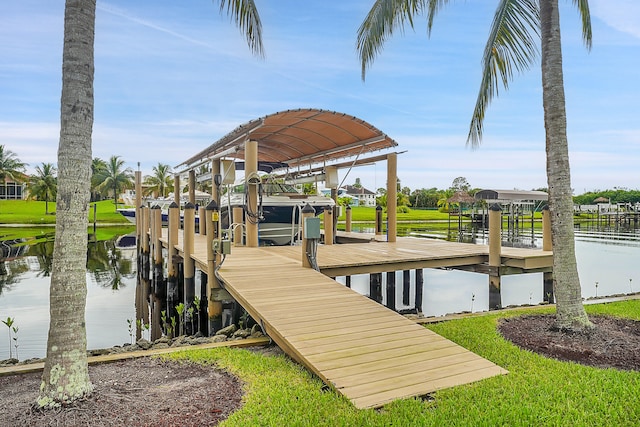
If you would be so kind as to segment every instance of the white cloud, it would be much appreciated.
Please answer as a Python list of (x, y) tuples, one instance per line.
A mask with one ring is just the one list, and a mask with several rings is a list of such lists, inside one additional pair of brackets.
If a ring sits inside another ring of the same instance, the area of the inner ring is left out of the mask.
[(597, 17), (616, 30), (632, 35), (636, 38), (640, 39), (640, 3), (636, 0), (593, 0), (590, 2), (590, 11), (592, 15)]

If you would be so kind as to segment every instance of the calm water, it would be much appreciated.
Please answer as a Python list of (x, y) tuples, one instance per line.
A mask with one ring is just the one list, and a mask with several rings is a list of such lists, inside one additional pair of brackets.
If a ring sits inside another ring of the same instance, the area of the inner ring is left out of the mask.
[[(131, 338), (127, 320), (135, 320), (135, 306), (136, 272), (135, 249), (117, 249), (115, 240), (90, 244), (90, 260), (88, 264), (87, 282), (88, 292), (86, 313), (88, 348), (102, 348), (130, 342)], [(20, 359), (45, 356), (49, 314), (48, 309), (49, 285), (48, 269), (51, 261), (52, 243), (32, 245), (22, 257), (4, 262), (5, 269), (0, 276), (0, 319), (13, 318), (18, 329), (18, 351)], [(583, 298), (640, 291), (640, 270), (637, 263), (640, 258), (640, 235), (637, 231), (629, 234), (577, 233), (576, 238), (576, 251)], [(488, 279), (486, 275), (466, 272), (424, 269), (423, 311), (426, 316), (438, 316), (455, 312), (488, 310)], [(542, 273), (502, 277), (502, 306), (539, 303), (543, 300)], [(406, 306), (402, 305), (402, 272), (397, 272), (396, 303), (398, 309), (415, 307), (415, 290), (413, 284), (410, 290), (410, 303)], [(0, 359), (9, 358), (9, 329), (0, 323)], [(351, 288), (365, 295), (369, 292), (369, 275), (352, 276)], [(522, 245), (538, 244), (537, 240), (525, 236)], [(414, 230), (413, 233), (435, 235), (427, 230)], [(338, 282), (345, 283), (345, 277), (337, 277)], [(383, 290), (386, 279), (383, 274)], [(481, 241), (482, 235), (475, 238)]]

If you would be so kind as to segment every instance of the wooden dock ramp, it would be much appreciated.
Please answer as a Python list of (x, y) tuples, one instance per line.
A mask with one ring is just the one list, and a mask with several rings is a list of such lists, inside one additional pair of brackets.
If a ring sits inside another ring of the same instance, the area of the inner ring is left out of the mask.
[(249, 313), (284, 351), (350, 400), (358, 408), (378, 407), (397, 399), (424, 395), (444, 388), (465, 384), (508, 372), (504, 369), (342, 285), (315, 270), (302, 267), (300, 259), (296, 260), (273, 248), (234, 247), (218, 272), (226, 289)]

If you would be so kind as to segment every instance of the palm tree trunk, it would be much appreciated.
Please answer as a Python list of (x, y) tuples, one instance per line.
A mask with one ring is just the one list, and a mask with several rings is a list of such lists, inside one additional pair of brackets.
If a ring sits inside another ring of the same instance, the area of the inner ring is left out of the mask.
[(50, 290), (50, 324), (47, 345), (47, 354), (37, 405), (49, 409), (79, 399), (91, 393), (92, 387), (89, 377), (86, 350), (85, 307), (86, 303), (86, 274), (88, 206), (91, 174), (91, 139), (93, 120), (94, 37), (96, 0), (67, 0), (65, 6), (65, 18), (63, 60), (63, 83), (61, 101), (61, 125), (58, 155), (58, 183), (56, 228)]
[(563, 79), (559, 13), (557, 0), (540, 0), (543, 99), (546, 140), (547, 172), (549, 192), (549, 205), (551, 216), (552, 244), (554, 253), (553, 269), (554, 273), (554, 290), (557, 306), (557, 326), (561, 328), (578, 329), (591, 326), (582, 303), (581, 289), (577, 269), (573, 224), (573, 206), (567, 136), (566, 131), (566, 115)]

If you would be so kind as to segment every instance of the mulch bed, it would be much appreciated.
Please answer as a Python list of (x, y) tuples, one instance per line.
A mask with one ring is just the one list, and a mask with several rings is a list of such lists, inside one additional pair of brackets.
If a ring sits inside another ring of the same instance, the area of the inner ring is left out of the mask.
[(640, 322), (632, 320), (602, 316), (589, 316), (595, 326), (592, 330), (581, 332), (562, 331), (555, 328), (555, 315), (531, 315), (504, 319), (499, 322), (498, 330), (504, 337), (520, 347), (558, 360), (571, 361), (590, 366), (602, 368), (614, 368), (622, 370), (640, 370)]
[(170, 427), (213, 426), (225, 419), (242, 405), (243, 385), (235, 376), (211, 366), (177, 362), (145, 357), (89, 367), (90, 378), (94, 386), (94, 393), (88, 398), (60, 410), (38, 411), (31, 408), (38, 395), (41, 373), (34, 373), (12, 376), (0, 377), (0, 423), (3, 427), (26, 426), (115, 426), (122, 427), (149, 426)]

